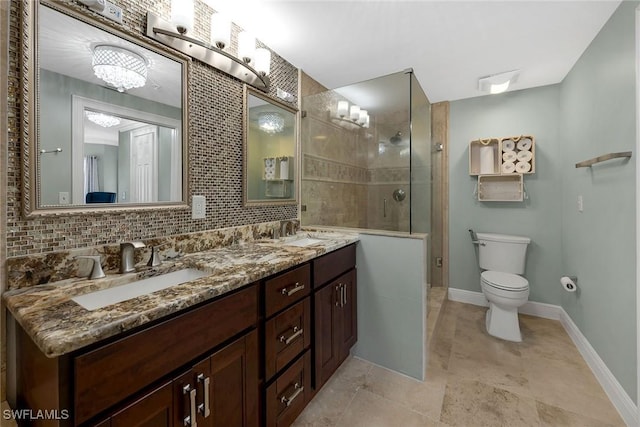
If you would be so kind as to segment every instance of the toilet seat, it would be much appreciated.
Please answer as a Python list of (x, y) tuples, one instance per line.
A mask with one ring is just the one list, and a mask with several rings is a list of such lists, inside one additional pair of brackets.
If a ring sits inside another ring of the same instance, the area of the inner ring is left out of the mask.
[(485, 271), (481, 273), (481, 280), (487, 285), (505, 291), (520, 291), (527, 290), (529, 286), (528, 280), (521, 276), (515, 274), (495, 271)]

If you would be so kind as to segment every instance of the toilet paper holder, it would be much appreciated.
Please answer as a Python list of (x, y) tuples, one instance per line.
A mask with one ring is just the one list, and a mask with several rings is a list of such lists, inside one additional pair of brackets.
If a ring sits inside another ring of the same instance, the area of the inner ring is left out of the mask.
[(566, 291), (571, 292), (575, 292), (578, 288), (578, 280), (577, 276), (563, 276), (560, 280), (561, 285), (563, 286)]

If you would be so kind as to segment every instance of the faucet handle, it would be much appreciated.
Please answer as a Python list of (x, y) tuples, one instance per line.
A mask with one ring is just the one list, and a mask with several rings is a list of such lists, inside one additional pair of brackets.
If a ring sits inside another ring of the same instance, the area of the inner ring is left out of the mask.
[(107, 277), (103, 270), (101, 264), (101, 255), (79, 255), (74, 258), (79, 259), (89, 259), (93, 261), (92, 265), (92, 269), (89, 278), (92, 280)]
[(161, 247), (166, 245), (154, 245), (156, 246), (151, 246), (151, 254), (149, 259), (146, 266), (153, 267), (161, 265), (162, 261), (160, 257), (159, 250), (160, 246)]

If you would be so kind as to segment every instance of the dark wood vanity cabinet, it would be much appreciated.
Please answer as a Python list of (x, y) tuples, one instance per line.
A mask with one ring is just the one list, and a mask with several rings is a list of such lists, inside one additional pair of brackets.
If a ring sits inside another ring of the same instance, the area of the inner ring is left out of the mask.
[(19, 408), (68, 410), (70, 418), (56, 421), (42, 420), (19, 425), (39, 426), (82, 427), (289, 427), (309, 401), (345, 359), (357, 338), (355, 245), (350, 245), (268, 278), (139, 329), (54, 359), (45, 357), (23, 330), (17, 330), (18, 392)]
[(264, 424), (268, 427), (288, 427), (302, 411), (310, 399), (311, 385), (311, 305), (310, 292), (312, 288), (310, 266), (308, 263), (284, 273), (275, 276), (265, 281), (264, 328)]
[(314, 319), (315, 323), (314, 332), (314, 390), (318, 391), (347, 357), (351, 348), (357, 340), (357, 303), (355, 257), (355, 245), (347, 247), (323, 256), (314, 262), (314, 276), (319, 280), (329, 280), (324, 282), (314, 282)]
[[(29, 426), (125, 426), (173, 427), (222, 425), (233, 427), (258, 427), (258, 385), (259, 347), (257, 330), (258, 316), (258, 285), (254, 284), (102, 345), (54, 359), (46, 358), (24, 332), (18, 330), (18, 400), (20, 408), (67, 410), (71, 417), (55, 423), (48, 420), (37, 420)], [(195, 413), (195, 420), (185, 423), (185, 418)], [(192, 412), (192, 400), (196, 408)]]

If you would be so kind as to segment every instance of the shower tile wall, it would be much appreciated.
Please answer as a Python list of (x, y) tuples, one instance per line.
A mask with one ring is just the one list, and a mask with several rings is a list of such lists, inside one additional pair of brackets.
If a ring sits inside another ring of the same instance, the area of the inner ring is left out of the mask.
[(303, 72), (301, 96), (319, 94), (305, 99), (302, 109), (308, 113), (301, 123), (302, 147), (302, 180), (301, 203), (303, 207), (301, 214), (303, 224), (324, 225), (336, 225), (361, 228), (366, 227), (367, 187), (368, 176), (367, 167), (367, 150), (361, 146), (365, 144), (364, 131), (354, 132), (355, 127), (346, 123), (344, 128), (328, 119), (331, 106), (336, 104), (338, 98), (330, 93)]
[[(409, 181), (410, 177), (409, 162), (410, 153), (409, 140), (409, 110), (403, 110), (376, 116), (373, 141), (369, 144), (368, 163), (369, 172), (368, 199), (368, 228), (384, 230), (409, 231), (410, 219), (410, 195)], [(393, 193), (399, 189), (407, 195), (403, 201), (394, 200)]]
[[(409, 231), (409, 143), (408, 110), (379, 115), (374, 118), (369, 129), (362, 129), (350, 124), (330, 119), (335, 113), (336, 102), (342, 99), (338, 94), (328, 91), (304, 73), (301, 77), (301, 94), (303, 101), (302, 109), (308, 114), (302, 121), (301, 131), (302, 157), (302, 182), (301, 201), (303, 208), (301, 213), (303, 225), (328, 225), (376, 229)], [(403, 202), (393, 201), (393, 192), (397, 189), (403, 189), (407, 195)], [(401, 141), (393, 144), (389, 139), (401, 132)], [(388, 203), (385, 217), (384, 198)]]

